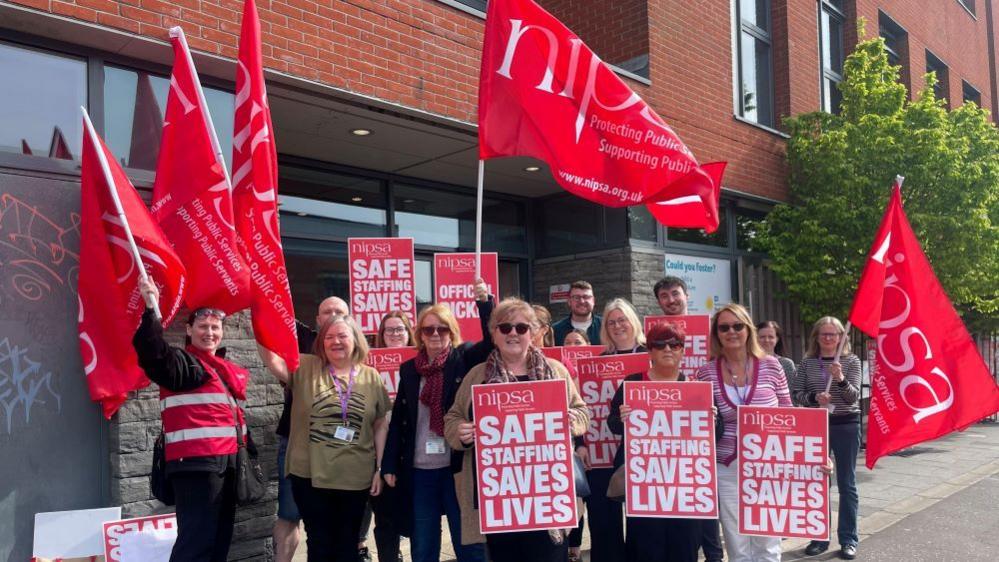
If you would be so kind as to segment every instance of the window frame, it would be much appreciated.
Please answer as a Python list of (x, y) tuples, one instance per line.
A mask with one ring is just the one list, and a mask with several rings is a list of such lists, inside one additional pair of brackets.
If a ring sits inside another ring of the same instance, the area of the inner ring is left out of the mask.
[(962, 102), (966, 103), (970, 102), (975, 103), (978, 107), (982, 108), (981, 95), (981, 91), (976, 88), (966, 81), (962, 79)]
[(926, 73), (932, 72), (936, 73), (937, 82), (934, 87), (934, 92), (937, 99), (945, 101), (945, 107), (950, 108), (952, 105), (950, 97), (949, 70), (949, 66), (941, 59), (928, 49), (926, 49), (925, 53)]
[(840, 58), (839, 63), (841, 68), (845, 61), (844, 27), (846, 23), (846, 16), (840, 7), (836, 6), (829, 0), (818, 0), (818, 30), (820, 85), (819, 83), (821, 110), (830, 113), (838, 113), (838, 107), (834, 112), (831, 104), (831, 100), (826, 97), (826, 85), (828, 81), (830, 91), (844, 80), (844, 75), (825, 65), (827, 46), (824, 39), (826, 34), (823, 23), (825, 14), (839, 23)]
[(956, 0), (968, 14), (973, 18), (977, 20), (977, 8), (975, 0)]
[[(769, 31), (743, 19), (742, 14), (742, 0), (732, 0), (734, 17), (733, 28), (735, 82), (734, 86), (735, 110), (738, 119), (776, 132), (777, 122), (775, 99), (775, 86), (772, 30), (773, 26), (772, 7), (772, 0), (757, 0), (765, 3), (765, 13), (767, 14)], [(748, 35), (756, 41), (760, 41), (767, 46), (769, 77), (767, 90), (770, 122), (764, 122), (759, 119), (759, 110), (757, 110), (757, 118), (753, 119), (746, 114), (745, 94), (744, 90), (743, 39), (744, 34)]]

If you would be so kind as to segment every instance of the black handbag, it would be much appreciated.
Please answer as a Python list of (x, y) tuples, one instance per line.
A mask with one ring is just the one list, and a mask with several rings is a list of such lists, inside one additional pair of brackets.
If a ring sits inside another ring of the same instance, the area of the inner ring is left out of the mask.
[(175, 501), (174, 492), (168, 480), (166, 472), (165, 445), (165, 438), (162, 431), (154, 443), (152, 467), (149, 477), (150, 489), (153, 497), (169, 507), (175, 505)]
[(218, 377), (229, 392), (234, 418), (238, 447), (236, 455), (236, 468), (235, 480), (237, 505), (243, 506), (258, 502), (265, 496), (267, 489), (267, 483), (258, 459), (258, 452), (248, 430), (244, 436), (239, 420), (237, 400), (223, 377)]
[(586, 470), (581, 457), (573, 453), (572, 455), (576, 497), (585, 498), (591, 496), (591, 491), (586, 474)]

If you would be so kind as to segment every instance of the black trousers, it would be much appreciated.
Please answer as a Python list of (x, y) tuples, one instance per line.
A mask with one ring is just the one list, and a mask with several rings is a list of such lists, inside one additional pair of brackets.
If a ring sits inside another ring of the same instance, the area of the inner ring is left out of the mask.
[(169, 477), (175, 496), (178, 533), (169, 562), (226, 562), (232, 537), (236, 506), (235, 483), (235, 471), (226, 469), (223, 473), (207, 472), (176, 472)]
[(595, 562), (623, 562), (625, 558), (623, 504), (607, 498), (607, 491), (610, 479), (614, 472), (614, 468), (600, 468), (588, 470), (587, 476), (592, 494), (586, 499), (587, 505), (587, 521), (591, 539), (591, 559)]
[(721, 537), (720, 524), (718, 519), (706, 519), (700, 520), (701, 530), (701, 541), (700, 545), (707, 562), (715, 562), (723, 560), (724, 556), (724, 551), (722, 546)]
[[(548, 531), (526, 531), (524, 532), (498, 533), (486, 535), (486, 542), (489, 560), (493, 562), (568, 562), (568, 545), (565, 540), (560, 544), (553, 544)], [(596, 562), (600, 559), (591, 558)]]
[(383, 482), (380, 494), (371, 498), (370, 505), (374, 513), (374, 520), (375, 524), (374, 533), (379, 562), (397, 562), (400, 549), (400, 536), (397, 518), (403, 515), (398, 513), (397, 488), (389, 486)]
[(630, 517), (627, 520), (627, 538), (626, 549), (628, 562), (698, 562), (697, 550), (701, 542), (702, 525), (700, 520), (693, 519)]
[(369, 496), (369, 490), (338, 490), (313, 487), (310, 479), (290, 475), (293, 495), (303, 520), (307, 537), (307, 562), (357, 562), (357, 540), (365, 507)]

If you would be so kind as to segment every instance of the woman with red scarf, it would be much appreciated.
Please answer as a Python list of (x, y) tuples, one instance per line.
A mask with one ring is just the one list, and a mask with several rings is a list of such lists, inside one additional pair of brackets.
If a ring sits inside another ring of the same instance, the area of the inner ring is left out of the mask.
[(187, 344), (184, 349), (168, 345), (163, 336), (163, 327), (154, 314), (159, 296), (155, 283), (140, 281), (140, 292), (148, 305), (133, 340), (139, 364), (149, 379), (159, 385), (165, 447), (166, 473), (175, 496), (178, 535), (170, 557), (170, 562), (222, 562), (226, 560), (232, 536), (236, 504), (235, 479), (235, 458), (237, 450), (237, 432), (248, 437), (244, 414), (237, 401), (245, 400), (249, 376), (246, 369), (224, 359), (224, 348), (220, 348), (225, 312), (210, 308), (200, 308), (193, 311), (186, 321)]
[[(411, 537), (411, 555), (414, 562), (436, 562), (440, 561), (441, 515), (447, 516), (452, 543), (458, 562), (485, 562), (485, 550), (481, 544), (461, 545), (461, 515), (452, 474), (462, 467), (462, 454), (453, 452), (444, 439), (444, 415), (451, 407), (457, 390), (468, 370), (486, 360), (493, 348), (492, 340), (487, 337), (475, 344), (463, 343), (457, 321), (447, 304), (436, 304), (421, 310), (416, 325), (417, 356), (401, 365), (398, 391), (392, 412), (388, 436), (382, 462), (382, 475), (389, 486), (396, 488), (400, 514), (411, 515), (398, 523), (401, 533)], [(486, 335), (493, 304), (483, 283), (479, 280), (474, 287), (482, 331)]]

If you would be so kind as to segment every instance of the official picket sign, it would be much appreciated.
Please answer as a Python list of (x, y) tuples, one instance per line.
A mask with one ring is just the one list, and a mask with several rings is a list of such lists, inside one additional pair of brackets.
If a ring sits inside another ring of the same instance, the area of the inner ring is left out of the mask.
[(673, 518), (718, 518), (718, 501), (712, 385), (707, 382), (627, 381), (624, 385), (624, 404), (632, 409), (625, 425), (625, 460), (627, 468), (626, 503), (626, 516)]
[(126, 534), (134, 532), (144, 532), (150, 529), (162, 530), (177, 529), (177, 521), (175, 513), (112, 521), (103, 523), (104, 556), (107, 562), (120, 562), (120, 551), (121, 537)]
[[(475, 281), (476, 261), (476, 253), (439, 253), (434, 255), (435, 302), (446, 304), (450, 307), (458, 323), (464, 341), (480, 341), (483, 336), (474, 294), (472, 287)], [(481, 253), (481, 262), (480, 273), (490, 294), (499, 295), (498, 278), (498, 254), (494, 252)]]
[(348, 252), (351, 312), (364, 334), (375, 334), (384, 315), (390, 311), (397, 310), (407, 313), (415, 325), (416, 313), (414, 242), (412, 238), (348, 238)]
[(475, 419), (477, 488), (481, 533), (490, 533), (570, 528), (576, 526), (577, 516), (567, 395), (567, 381), (563, 379), (554, 380), (476, 385), (472, 387), (473, 414)]
[(670, 316), (658, 315), (644, 317), (644, 329), (646, 334), (655, 323), (665, 322), (681, 328), (685, 333), (685, 349), (684, 356), (680, 371), (688, 379), (693, 377), (699, 368), (706, 364), (709, 359), (710, 325), (710, 315), (688, 315)]
[(619, 445), (619, 438), (612, 433), (607, 425), (611, 402), (624, 377), (630, 374), (647, 372), (649, 368), (648, 353), (639, 353), (591, 357), (577, 359), (580, 392), (591, 412), (591, 420), (586, 439), (591, 467), (596, 468), (612, 468), (615, 454)]
[(406, 361), (415, 357), (417, 353), (417, 347), (402, 347), (400, 348), (376, 348), (370, 349), (365, 363), (374, 368), (380, 373), (389, 395), (390, 400), (394, 401), (398, 390), (400, 365)]
[(803, 408), (739, 406), (737, 415), (739, 515), (739, 534), (791, 538), (800, 538), (827, 541), (830, 535), (829, 510), (829, 479), (821, 469), (828, 460), (828, 411), (823, 408)]

